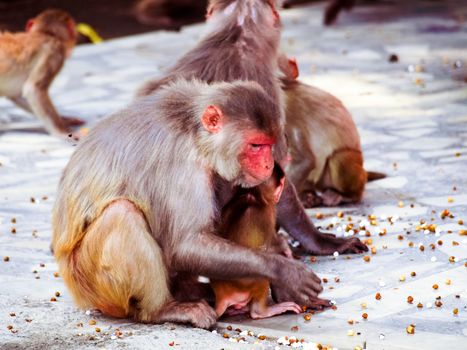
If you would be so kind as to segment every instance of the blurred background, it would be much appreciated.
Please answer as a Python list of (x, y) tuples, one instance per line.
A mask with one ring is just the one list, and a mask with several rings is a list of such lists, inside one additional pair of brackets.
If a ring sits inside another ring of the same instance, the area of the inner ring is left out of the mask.
[[(0, 0), (0, 31), (19, 31), (23, 29), (27, 20), (44, 10), (51, 7), (60, 8), (69, 12), (77, 21), (89, 24), (105, 39), (152, 31), (160, 29), (171, 30), (178, 30), (185, 25), (203, 21), (208, 0)], [(384, 16), (393, 16), (402, 17), (407, 13), (414, 13), (414, 7), (417, 14), (421, 16), (430, 11), (429, 3), (436, 7), (443, 6), (445, 14), (459, 22), (464, 22), (467, 18), (467, 6), (459, 6), (463, 1), (432, 0), (428, 1), (408, 0), (283, 0), (278, 2), (285, 8), (299, 7), (311, 3), (323, 4), (323, 24), (332, 25), (346, 24), (346, 17), (353, 16), (352, 9), (357, 7), (371, 5), (374, 9), (372, 13), (358, 14), (359, 20), (368, 21), (380, 21), (384, 23)], [(378, 14), (378, 7), (393, 6), (393, 13)], [(80, 42), (87, 42), (85, 38), (81, 37)]]

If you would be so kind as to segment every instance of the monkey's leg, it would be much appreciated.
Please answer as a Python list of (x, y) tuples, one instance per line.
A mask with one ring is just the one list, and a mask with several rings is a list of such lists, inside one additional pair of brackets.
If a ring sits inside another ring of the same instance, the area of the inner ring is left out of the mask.
[(15, 97), (9, 97), (9, 98), (15, 105), (24, 110), (30, 113), (32, 113), (32, 112), (31, 108), (25, 98), (21, 96), (17, 96)]
[(75, 117), (65, 116), (61, 116), (62, 121), (64, 125), (68, 128), (78, 126), (84, 125), (86, 122), (81, 119)]
[(301, 307), (297, 304), (293, 302), (284, 302), (268, 306), (267, 302), (269, 294), (269, 283), (266, 281), (262, 281), (258, 280), (257, 283), (252, 300), (250, 304), (250, 317), (253, 319), (257, 319), (270, 317), (284, 313), (288, 311), (294, 312), (298, 314), (302, 312)]
[(167, 273), (162, 251), (151, 235), (144, 216), (134, 204), (125, 200), (118, 200), (109, 205), (102, 214), (89, 228), (81, 244), (73, 253), (67, 269), (61, 269), (65, 280), (72, 291), (78, 303), (82, 306), (90, 306), (100, 309), (103, 313), (116, 317), (133, 317), (140, 321), (158, 323), (169, 321), (178, 322), (188, 322), (198, 327), (206, 328), (215, 323), (216, 317), (214, 310), (204, 302), (194, 303), (181, 303), (174, 301), (170, 293), (167, 280)]
[(291, 155), (292, 159), (286, 170), (288, 180), (295, 186), (297, 193), (301, 193), (305, 189), (308, 176), (309, 176), (311, 171), (315, 168), (316, 163), (314, 154), (307, 144), (305, 142), (301, 142), (301, 144), (295, 144), (290, 141)]
[(305, 208), (309, 208), (321, 205), (322, 204), (322, 200), (316, 193), (314, 189), (314, 184), (307, 180), (310, 174), (316, 166), (316, 161), (314, 153), (310, 148), (309, 143), (304, 140), (292, 140), (290, 142), (291, 155), (292, 159), (286, 170), (289, 181), (293, 184)]
[(356, 237), (345, 238), (337, 237), (333, 234), (321, 233), (313, 224), (308, 216), (299, 200), (294, 187), (286, 180), (283, 193), (277, 207), (278, 219), (278, 223), (293, 237), (298, 240), (305, 249), (312, 254), (323, 255), (328, 255), (332, 254), (336, 251), (340, 253), (360, 253), (368, 250), (368, 247), (364, 244)]
[(281, 234), (277, 233), (273, 239), (268, 250), (274, 252), (274, 253), (283, 255), (288, 258), (292, 259), (293, 258), (293, 254), (291, 249), (288, 243), (286, 238)]
[(327, 6), (325, 11), (324, 22), (326, 25), (330, 25), (334, 23), (338, 16), (341, 10), (344, 9), (348, 12), (355, 4), (355, 0), (331, 0), (329, 5)]
[(341, 203), (354, 202), (361, 200), (367, 179), (367, 174), (363, 166), (363, 157), (360, 151), (354, 150), (338, 150), (329, 159), (323, 177), (323, 200), (324, 204), (330, 206), (337, 205)]
[(34, 83), (26, 83), (23, 89), (23, 95), (30, 107), (33, 114), (43, 122), (47, 131), (54, 135), (63, 136), (68, 133), (68, 129), (58, 114), (50, 99), (46, 89)]
[(264, 307), (264, 308), (259, 305), (259, 302), (252, 302), (250, 308), (250, 317), (253, 319), (258, 319), (271, 317), (277, 315), (282, 314), (288, 311), (291, 311), (297, 314), (301, 313), (302, 311), (301, 307), (297, 304), (293, 302), (285, 302), (272, 305)]

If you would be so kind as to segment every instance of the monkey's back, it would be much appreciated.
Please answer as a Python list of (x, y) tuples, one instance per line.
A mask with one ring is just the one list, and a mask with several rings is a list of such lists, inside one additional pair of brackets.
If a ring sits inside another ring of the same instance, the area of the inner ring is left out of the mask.
[(44, 45), (47, 41), (47, 36), (37, 33), (13, 33), (5, 32), (0, 34), (0, 74), (4, 72), (6, 67), (11, 67), (12, 64), (18, 65), (22, 65), (26, 63), (26, 58), (28, 61), (30, 57), (34, 57), (40, 50), (42, 45)]
[[(69, 254), (84, 235), (88, 226), (94, 222), (109, 204), (118, 199), (127, 199), (140, 209), (147, 221), (154, 238), (158, 241), (160, 233), (170, 231), (174, 233), (190, 232), (190, 224), (196, 224), (202, 227), (206, 218), (211, 216), (210, 208), (203, 208), (203, 216), (196, 209), (202, 204), (195, 201), (200, 197), (209, 196), (210, 189), (206, 187), (206, 170), (196, 157), (194, 144), (189, 136), (181, 137), (169, 126), (170, 122), (158, 112), (158, 107), (152, 97), (146, 101), (137, 101), (127, 108), (100, 122), (77, 147), (63, 173), (58, 191), (53, 213), (53, 243), (56, 257)], [(179, 211), (181, 205), (186, 205), (185, 220), (174, 222), (175, 215), (171, 215), (172, 211)]]
[(334, 96), (320, 89), (310, 85), (299, 82), (294, 82), (284, 88), (286, 100), (286, 131), (288, 138), (290, 148), (299, 150), (303, 145), (300, 144), (302, 139), (309, 143), (310, 150), (319, 150), (319, 152), (314, 151), (315, 157), (315, 166), (308, 179), (316, 183), (318, 182), (325, 167), (327, 159), (337, 150), (353, 149), (351, 150), (361, 151), (360, 138), (355, 124), (349, 112), (344, 106), (341, 101)]

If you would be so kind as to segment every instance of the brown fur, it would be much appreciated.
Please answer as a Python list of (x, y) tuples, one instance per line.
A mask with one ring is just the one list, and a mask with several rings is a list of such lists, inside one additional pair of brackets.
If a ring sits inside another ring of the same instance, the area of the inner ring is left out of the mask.
[(61, 69), (67, 57), (73, 48), (76, 42), (75, 22), (69, 14), (60, 10), (46, 10), (28, 22), (25, 33), (0, 33), (0, 96), (6, 96), (20, 107), (36, 115), (43, 123), (48, 132), (57, 135), (66, 137), (71, 126), (84, 124), (76, 118), (65, 118), (59, 116), (48, 95), (48, 88)]
[(297, 67), (295, 62), (290, 62), (289, 67), (285, 64), (280, 65), (282, 71), (285, 76), (282, 80), (284, 90), (286, 94), (286, 132), (291, 160), (286, 169), (286, 173), (307, 207), (324, 204), (332, 206), (347, 202), (355, 202), (361, 200), (367, 180), (367, 173), (363, 167), (363, 158), (358, 131), (350, 113), (336, 97), (322, 90), (295, 80), (298, 73), (292, 77), (290, 66)]
[[(273, 254), (249, 250), (214, 234), (219, 209), (214, 198), (213, 176), (220, 176), (232, 183), (251, 187), (265, 180), (245, 181), (246, 168), (241, 165), (241, 151), (250, 146), (244, 142), (252, 131), (274, 138), (278, 135), (281, 115), (275, 104), (259, 85), (249, 82), (222, 83), (210, 85), (198, 82), (179, 81), (163, 88), (151, 96), (135, 101), (131, 106), (99, 123), (78, 146), (62, 176), (53, 213), (53, 247), (60, 271), (79, 305), (98, 307), (108, 314), (118, 317), (133, 317), (137, 320), (158, 323), (167, 321), (188, 322), (203, 328), (210, 327), (216, 321), (216, 313), (204, 302), (186, 302), (174, 301), (167, 278), (179, 272), (218, 278), (266, 278), (276, 282), (285, 277), (289, 294), (305, 303), (307, 296), (315, 297), (320, 288), (319, 279), (302, 265)], [(222, 126), (217, 130), (207, 131), (205, 114), (213, 105), (224, 114), (206, 121)], [(267, 124), (259, 122), (268, 118)]]
[[(223, 208), (219, 232), (225, 238), (240, 245), (257, 250), (270, 251), (274, 249), (279, 238), (276, 232), (276, 213), (275, 206), (283, 187), (284, 175), (280, 167), (276, 166), (273, 175), (268, 181), (251, 189), (239, 188), (233, 199)], [(236, 281), (216, 280), (211, 280), (211, 284), (214, 290), (216, 298), (216, 311), (219, 317), (231, 306), (239, 308), (248, 305), (251, 318), (261, 318), (268, 317), (288, 311), (301, 312), (300, 307), (293, 303), (277, 304), (269, 308), (267, 304), (269, 293), (269, 281), (265, 279), (241, 279)]]

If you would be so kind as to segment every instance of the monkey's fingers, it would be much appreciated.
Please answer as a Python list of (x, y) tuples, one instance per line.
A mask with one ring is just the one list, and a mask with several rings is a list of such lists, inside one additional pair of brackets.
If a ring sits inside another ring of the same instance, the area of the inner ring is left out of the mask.
[(343, 247), (342, 252), (343, 253), (359, 254), (365, 252), (369, 250), (367, 246), (356, 237), (352, 237), (348, 239), (347, 238), (346, 247)]
[(330, 300), (318, 298), (319, 297), (310, 297), (306, 305), (307, 308), (312, 310), (321, 311), (326, 309), (332, 307), (332, 304)]
[(80, 126), (85, 124), (86, 123), (85, 121), (78, 118), (65, 116), (62, 116), (61, 118), (65, 126), (69, 128), (70, 127)]
[(340, 237), (336, 237), (335, 235), (327, 233), (321, 233), (315, 237), (312, 245), (307, 245), (307, 242), (301, 242), (307, 250), (308, 249), (311, 253), (318, 255), (330, 255), (336, 252), (340, 254), (355, 254), (362, 253), (368, 251), (368, 247), (363, 243), (362, 243), (358, 237), (352, 237), (348, 238)]

